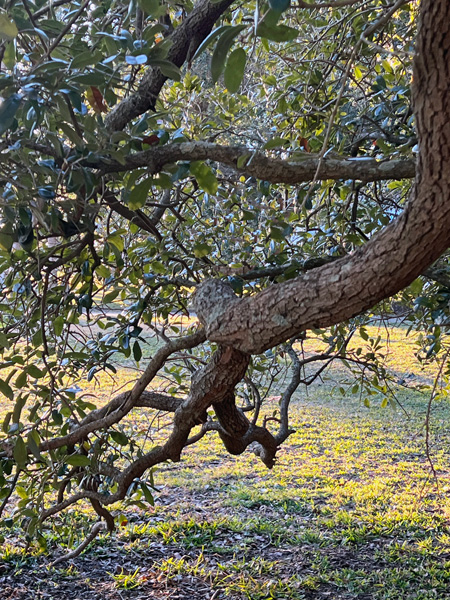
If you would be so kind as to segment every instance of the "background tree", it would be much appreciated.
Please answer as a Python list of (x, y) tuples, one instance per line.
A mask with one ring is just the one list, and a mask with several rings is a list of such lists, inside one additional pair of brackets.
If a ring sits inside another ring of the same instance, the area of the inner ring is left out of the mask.
[[(3, 424), (0, 481), (1, 513), (5, 510), (16, 486), (22, 497), (12, 515), (31, 536), (44, 530), (46, 519), (86, 499), (111, 530), (115, 527), (111, 509), (126, 497), (132, 502), (152, 501), (152, 468), (166, 460), (179, 461), (184, 448), (215, 430), (230, 453), (240, 454), (250, 447), (272, 468), (278, 447), (289, 437), (289, 402), (300, 383), (310, 384), (335, 360), (343, 360), (366, 395), (388, 391), (378, 340), (370, 340), (370, 350), (348, 350), (355, 330), (366, 340), (367, 309), (403, 290), (401, 300), (417, 299), (413, 321), (430, 326), (426, 351), (430, 357), (441, 349), (441, 323), (446, 322), (449, 280), (445, 260), (430, 268), (449, 246), (449, 87), (450, 5), (446, 0), (423, 1), (415, 57), (413, 104), (409, 86), (418, 7), (412, 2), (342, 0), (293, 6), (200, 1), (194, 5), (148, 0), (126, 2), (3, 2), (0, 23), (2, 69), (0, 84), (2, 227), (0, 234), (2, 376), (0, 390), (11, 407)], [(133, 386), (102, 407), (86, 400), (81, 387), (103, 369), (114, 373), (116, 357), (132, 357), (143, 369)], [(172, 429), (160, 445), (138, 448), (122, 420), (138, 407), (172, 414)], [(310, 329), (327, 343), (325, 352), (311, 354), (300, 351)], [(281, 390), (279, 410), (269, 418), (260, 408), (269, 389)], [(202, 325), (174, 324), (173, 315), (189, 315), (193, 307)], [(143, 328), (151, 328), (159, 342), (151, 346)], [(285, 370), (290, 369), (288, 384), (282, 387)], [(303, 371), (308, 364), (320, 365), (313, 371)]]

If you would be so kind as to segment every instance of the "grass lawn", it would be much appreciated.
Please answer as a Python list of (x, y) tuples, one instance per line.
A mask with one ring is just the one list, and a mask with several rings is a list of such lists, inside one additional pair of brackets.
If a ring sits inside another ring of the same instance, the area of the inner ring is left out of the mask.
[[(227, 455), (215, 434), (187, 449), (180, 464), (166, 463), (155, 472), (155, 483), (159, 489), (154, 510), (128, 509), (123, 512), (122, 525), (114, 536), (101, 536), (78, 559), (47, 570), (48, 553), (38, 546), (27, 556), (19, 531), (2, 529), (5, 539), (0, 552), (0, 599), (122, 599), (126, 598), (221, 599), (424, 599), (450, 598), (450, 436), (449, 432), (450, 408), (446, 399), (432, 404), (430, 450), (438, 480), (434, 480), (425, 450), (425, 416), (429, 397), (412, 386), (431, 378), (435, 364), (419, 371), (406, 347), (403, 328), (392, 328), (389, 360), (400, 378), (412, 373), (407, 387), (399, 391), (400, 406), (382, 408), (375, 398), (367, 409), (358, 397), (342, 397), (337, 391), (334, 379), (339, 379), (339, 372), (334, 371), (330, 380), (298, 392), (292, 411), (292, 423), (296, 430), (280, 451), (278, 463), (270, 472), (250, 452), (236, 458)], [(54, 553), (58, 545), (66, 551), (70, 531), (65, 517), (55, 520), (48, 537), (48, 550)], [(88, 509), (81, 506), (69, 515), (78, 521), (72, 544), (77, 545), (88, 532), (94, 518)], [(139, 412), (127, 423), (142, 440), (148, 433), (148, 419)], [(137, 374), (124, 368), (117, 374), (124, 383)], [(100, 382), (104, 401), (109, 396), (105, 381)], [(98, 395), (93, 383), (85, 391)]]

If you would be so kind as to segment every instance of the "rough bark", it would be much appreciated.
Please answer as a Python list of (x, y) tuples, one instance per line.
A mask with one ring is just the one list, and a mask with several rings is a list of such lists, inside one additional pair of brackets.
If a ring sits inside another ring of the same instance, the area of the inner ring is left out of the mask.
[(358, 314), (407, 286), (441, 255), (450, 245), (450, 2), (446, 0), (423, 0), (415, 61), (413, 94), (420, 151), (415, 185), (410, 200), (401, 216), (352, 255), (309, 272), (291, 281), (273, 286), (256, 295), (237, 300), (228, 296), (219, 308), (216, 302), (208, 308), (205, 296), (214, 297), (211, 282), (197, 290), (195, 303), (202, 303), (202, 317), (209, 339), (250, 354), (259, 353), (308, 329), (329, 326)]
[[(157, 147), (131, 155), (121, 164), (113, 161), (97, 165), (104, 174), (147, 167), (150, 174), (156, 174), (162, 171), (165, 165), (179, 161), (211, 160), (232, 167), (236, 172), (274, 183), (294, 184), (310, 181), (315, 177), (319, 163), (318, 156), (305, 154), (296, 158), (286, 159), (271, 158), (262, 153), (243, 146), (226, 146), (205, 142), (185, 142)], [(365, 182), (392, 179), (408, 179), (415, 177), (415, 159), (378, 160), (373, 158), (333, 157), (323, 158), (318, 175), (318, 179), (351, 179)], [(244, 159), (241, 166), (237, 167), (239, 159)]]

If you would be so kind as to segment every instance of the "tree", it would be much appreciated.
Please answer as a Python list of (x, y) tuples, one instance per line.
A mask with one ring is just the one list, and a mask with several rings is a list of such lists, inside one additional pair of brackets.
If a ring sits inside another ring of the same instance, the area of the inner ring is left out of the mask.
[[(2, 216), (1, 244), (3, 376), (0, 389), (10, 407), (4, 422), (0, 468), (2, 513), (17, 485), (22, 497), (14, 514), (30, 535), (40, 532), (47, 519), (86, 498), (111, 530), (115, 522), (109, 508), (125, 498), (151, 501), (151, 469), (165, 460), (179, 461), (184, 448), (214, 430), (230, 453), (240, 454), (250, 446), (270, 469), (279, 447), (289, 436), (289, 403), (302, 378), (301, 367), (314, 360), (325, 366), (336, 359), (362, 365), (377, 379), (385, 373), (372, 356), (353, 356), (347, 349), (351, 331), (364, 326), (366, 317), (354, 317), (413, 284), (404, 294), (417, 295), (427, 278), (449, 287), (445, 265), (430, 267), (449, 248), (449, 88), (450, 2), (422, 0), (414, 61), (413, 111), (408, 86), (416, 19), (415, 7), (409, 2), (342, 0), (316, 4), (301, 2), (290, 9), (277, 3), (236, 5), (230, 0), (179, 5), (152, 1), (56, 2), (3, 1), (0, 22), (3, 103), (0, 108)], [(75, 385), (105, 369), (114, 372), (114, 357), (121, 354), (143, 363), (143, 325), (152, 328), (159, 341), (134, 385), (101, 407), (87, 401)], [(173, 414), (171, 431), (162, 444), (149, 449), (137, 448), (121, 423), (138, 407)], [(291, 380), (282, 395), (276, 420), (261, 420), (257, 373), (276, 374), (285, 358), (291, 361)], [(312, 329), (329, 343), (327, 352), (300, 359), (293, 345)], [(202, 326), (174, 326), (171, 315), (190, 311), (190, 302)], [(124, 302), (122, 314), (105, 310), (117, 298)], [(169, 383), (159, 388), (153, 384), (162, 372)]]

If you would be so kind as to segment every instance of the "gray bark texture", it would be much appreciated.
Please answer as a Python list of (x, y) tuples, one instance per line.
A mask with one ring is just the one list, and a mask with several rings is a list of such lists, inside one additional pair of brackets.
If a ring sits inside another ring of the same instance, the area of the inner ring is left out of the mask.
[[(244, 146), (226, 146), (205, 142), (187, 142), (165, 145), (134, 154), (127, 157), (124, 164), (113, 162), (98, 165), (100, 171), (105, 174), (146, 167), (151, 176), (162, 171), (165, 165), (180, 161), (211, 160), (232, 167), (237, 173), (274, 183), (296, 184), (313, 180), (317, 173), (317, 179), (347, 179), (360, 180), (364, 182), (394, 179), (414, 179), (416, 166), (414, 159), (378, 160), (374, 158), (356, 157), (327, 157), (321, 160), (319, 169), (319, 157), (305, 152), (303, 155), (286, 159), (273, 158)], [(237, 167), (239, 159), (243, 159), (241, 166)]]

